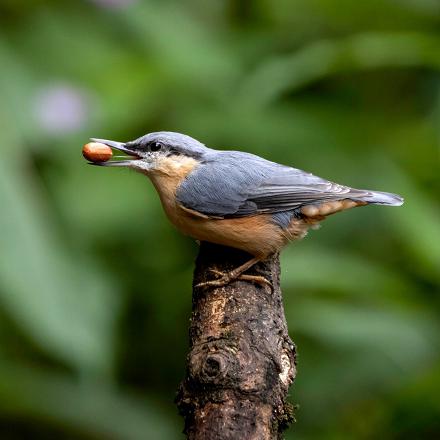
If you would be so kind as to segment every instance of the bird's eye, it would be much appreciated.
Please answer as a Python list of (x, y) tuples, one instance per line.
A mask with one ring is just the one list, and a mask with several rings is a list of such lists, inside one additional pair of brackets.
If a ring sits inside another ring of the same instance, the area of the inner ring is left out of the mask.
[(154, 142), (150, 144), (150, 149), (152, 152), (156, 152), (160, 150), (161, 150), (162, 146), (159, 142)]

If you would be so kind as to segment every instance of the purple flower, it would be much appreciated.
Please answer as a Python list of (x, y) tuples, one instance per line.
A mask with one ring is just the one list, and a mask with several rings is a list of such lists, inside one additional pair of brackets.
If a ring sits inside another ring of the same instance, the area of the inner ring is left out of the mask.
[(65, 133), (75, 131), (83, 127), (90, 112), (90, 107), (91, 97), (83, 90), (69, 84), (60, 83), (47, 86), (39, 90), (34, 102), (34, 111), (36, 120), (42, 129), (50, 133)]

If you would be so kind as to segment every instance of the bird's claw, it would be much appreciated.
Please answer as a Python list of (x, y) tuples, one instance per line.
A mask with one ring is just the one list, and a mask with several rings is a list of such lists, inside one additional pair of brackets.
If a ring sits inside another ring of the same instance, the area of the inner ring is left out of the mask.
[(224, 272), (214, 269), (209, 269), (209, 272), (212, 272), (220, 278), (213, 280), (199, 283), (194, 286), (198, 288), (203, 287), (221, 287), (226, 285), (235, 280), (240, 280), (244, 281), (253, 282), (259, 285), (264, 286), (269, 286), (272, 291), (273, 287), (271, 282), (262, 276), (255, 275), (237, 274), (237, 275), (232, 272)]
[(249, 275), (243, 274), (238, 277), (238, 279), (255, 283), (263, 287), (267, 286), (272, 290), (273, 290), (273, 286), (271, 282), (263, 276), (255, 275)]

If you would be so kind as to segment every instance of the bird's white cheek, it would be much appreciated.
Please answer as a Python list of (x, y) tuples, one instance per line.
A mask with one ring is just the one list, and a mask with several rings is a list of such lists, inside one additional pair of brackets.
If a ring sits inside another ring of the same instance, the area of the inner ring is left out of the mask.
[(140, 160), (135, 160), (130, 163), (130, 168), (131, 168), (137, 171), (144, 172), (150, 172), (153, 167), (153, 163), (151, 160), (145, 159), (138, 159)]

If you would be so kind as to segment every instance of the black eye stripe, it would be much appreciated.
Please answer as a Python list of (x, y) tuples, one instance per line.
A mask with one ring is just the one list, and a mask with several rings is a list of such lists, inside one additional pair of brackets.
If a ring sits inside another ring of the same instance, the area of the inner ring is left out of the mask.
[(149, 144), (149, 147), (150, 151), (155, 152), (161, 150), (162, 146), (163, 145), (158, 142), (153, 142)]
[[(135, 144), (129, 146), (140, 151), (155, 153), (160, 151), (164, 154), (168, 155), (175, 155), (179, 156), (184, 154), (179, 147), (174, 146), (165, 144), (160, 141), (152, 141), (144, 143)], [(128, 142), (127, 145), (128, 147)]]

